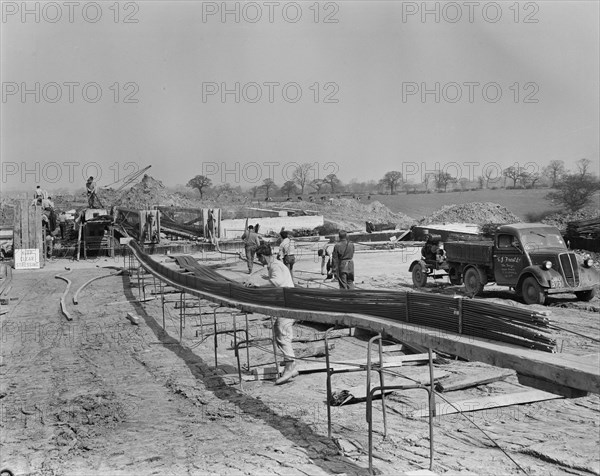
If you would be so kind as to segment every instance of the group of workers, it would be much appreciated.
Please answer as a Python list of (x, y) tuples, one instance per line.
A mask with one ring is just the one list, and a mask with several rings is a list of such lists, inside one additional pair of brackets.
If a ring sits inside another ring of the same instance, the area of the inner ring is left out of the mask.
[[(244, 243), (249, 275), (253, 272), (254, 257), (262, 264), (267, 267), (268, 274), (262, 278), (268, 282), (264, 283), (251, 278), (244, 284), (249, 287), (294, 287), (293, 267), (296, 261), (295, 243), (291, 231), (282, 230), (280, 234), (282, 240), (280, 244), (278, 254), (274, 254), (271, 246), (260, 239), (255, 226), (249, 225), (242, 236)], [(321, 259), (321, 274), (324, 275), (327, 270), (327, 279), (331, 279), (336, 276), (340, 289), (354, 289), (354, 244), (349, 241), (345, 231), (340, 231), (337, 243), (329, 243), (318, 252)], [(282, 375), (276, 380), (275, 384), (280, 385), (289, 381), (298, 375), (295, 354), (292, 344), (294, 319), (279, 317), (275, 321), (273, 330), (274, 338), (277, 347), (284, 357), (285, 366)]]
[[(58, 224), (61, 239), (65, 239), (68, 219), (65, 211), (61, 211), (57, 216), (53, 201), (46, 190), (37, 185), (34, 191), (32, 205), (41, 206), (44, 211), (42, 214), (42, 226), (46, 256), (52, 258), (55, 238), (53, 233), (56, 229)], [(89, 177), (86, 182), (86, 190), (89, 207), (94, 209), (95, 201), (100, 202), (96, 194), (96, 184), (93, 177)]]

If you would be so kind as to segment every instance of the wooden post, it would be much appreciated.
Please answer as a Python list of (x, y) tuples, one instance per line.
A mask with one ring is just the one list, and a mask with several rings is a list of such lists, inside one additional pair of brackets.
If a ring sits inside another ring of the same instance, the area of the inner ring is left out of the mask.
[(80, 222), (79, 225), (78, 233), (77, 250), (77, 261), (81, 260), (80, 259), (81, 249), (81, 245), (82, 233), (83, 223)]

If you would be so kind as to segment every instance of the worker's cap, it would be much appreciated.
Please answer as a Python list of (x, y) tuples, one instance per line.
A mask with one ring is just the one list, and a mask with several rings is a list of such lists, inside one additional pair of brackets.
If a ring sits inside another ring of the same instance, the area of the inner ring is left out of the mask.
[(87, 180), (87, 182), (92, 182), (93, 181), (93, 177), (91, 175)]

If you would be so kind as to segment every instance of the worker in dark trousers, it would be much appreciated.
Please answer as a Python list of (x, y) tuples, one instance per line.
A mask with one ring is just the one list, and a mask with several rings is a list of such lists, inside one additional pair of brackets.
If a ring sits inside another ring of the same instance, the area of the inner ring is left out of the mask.
[(58, 216), (58, 222), (60, 230), (61, 235), (61, 239), (65, 239), (65, 234), (67, 222), (67, 217), (65, 212), (61, 210), (61, 212)]
[(354, 251), (354, 244), (348, 241), (346, 231), (341, 230), (339, 233), (339, 241), (335, 246), (332, 254), (333, 270), (334, 275), (337, 277), (340, 289), (354, 289), (354, 265), (353, 261)]
[(254, 230), (254, 226), (250, 225), (247, 229), (242, 236), (242, 240), (244, 241), (245, 251), (248, 269), (248, 274), (252, 273), (255, 254), (257, 249), (260, 245), (260, 240), (258, 234)]

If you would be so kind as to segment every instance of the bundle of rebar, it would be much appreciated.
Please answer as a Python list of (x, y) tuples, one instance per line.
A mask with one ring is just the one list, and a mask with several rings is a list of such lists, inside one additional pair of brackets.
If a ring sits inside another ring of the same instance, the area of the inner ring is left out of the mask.
[(303, 288), (249, 288), (226, 279), (213, 269), (183, 260), (184, 266), (194, 270), (194, 274), (185, 274), (169, 268), (145, 255), (133, 240), (129, 245), (144, 266), (180, 285), (240, 302), (267, 306), (312, 311), (359, 314), (375, 316), (393, 321), (403, 321), (411, 324), (433, 328), (456, 335), (471, 336), (549, 352), (555, 352), (556, 342), (548, 332), (549, 320), (545, 313), (480, 300), (410, 291), (313, 289)]

